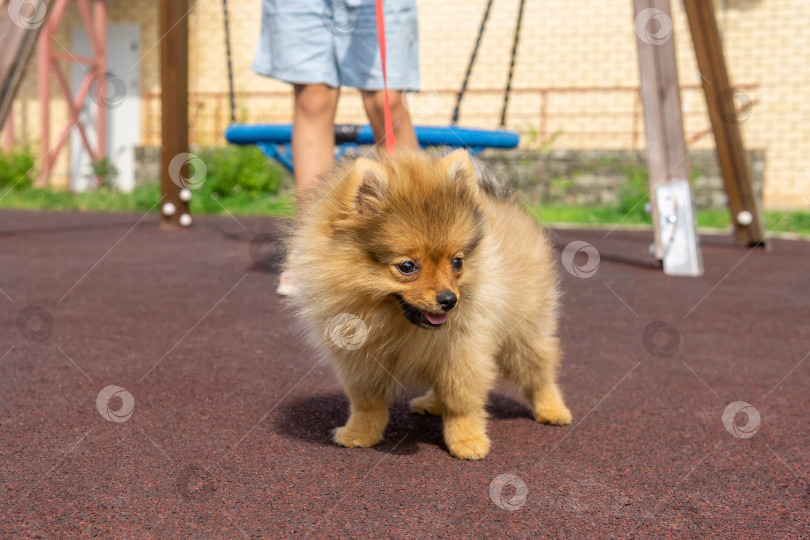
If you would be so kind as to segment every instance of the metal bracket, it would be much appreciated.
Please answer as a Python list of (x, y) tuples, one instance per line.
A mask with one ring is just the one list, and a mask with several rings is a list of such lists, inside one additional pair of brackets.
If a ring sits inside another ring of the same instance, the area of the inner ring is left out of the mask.
[(696, 220), (689, 182), (682, 179), (676, 179), (660, 185), (656, 189), (656, 203), (658, 212), (660, 243), (662, 247), (664, 272), (668, 275), (693, 276), (703, 275), (703, 265), (699, 247), (699, 237), (697, 233)]

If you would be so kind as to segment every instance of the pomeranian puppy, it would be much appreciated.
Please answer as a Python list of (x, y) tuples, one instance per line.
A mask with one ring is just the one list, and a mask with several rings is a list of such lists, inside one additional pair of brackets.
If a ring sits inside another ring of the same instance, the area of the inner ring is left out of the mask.
[(370, 447), (382, 439), (391, 401), (407, 386), (418, 383), (429, 390), (409, 403), (413, 413), (442, 415), (446, 448), (458, 459), (483, 459), (491, 446), (486, 430), (488, 394), (500, 374), (520, 386), (538, 422), (565, 426), (572, 420), (555, 379), (561, 351), (556, 337), (558, 288), (551, 246), (540, 227), (473, 162), (466, 151), (458, 150), (440, 158), (416, 151), (360, 158), (339, 165), (323, 179), (318, 197), (297, 224), (291, 236), (285, 268), (294, 274), (300, 291), (292, 299), (311, 340), (319, 350), (333, 359), (337, 374), (351, 403), (348, 423), (334, 431), (334, 442), (345, 447)]

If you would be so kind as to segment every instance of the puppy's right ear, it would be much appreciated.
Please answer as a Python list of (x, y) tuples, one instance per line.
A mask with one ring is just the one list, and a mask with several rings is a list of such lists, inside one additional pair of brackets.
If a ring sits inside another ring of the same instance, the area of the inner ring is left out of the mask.
[(471, 189), (472, 194), (477, 194), (479, 190), (475, 172), (469, 153), (463, 149), (458, 149), (441, 158), (440, 163), (449, 177), (455, 182), (464, 184)]
[(350, 172), (347, 206), (354, 212), (361, 214), (375, 213), (388, 192), (388, 175), (384, 167), (379, 163), (371, 159), (361, 157), (356, 160)]

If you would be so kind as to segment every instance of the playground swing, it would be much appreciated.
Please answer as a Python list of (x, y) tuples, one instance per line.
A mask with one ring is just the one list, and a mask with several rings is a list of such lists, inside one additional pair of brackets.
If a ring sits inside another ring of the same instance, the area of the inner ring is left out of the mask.
[[(499, 129), (473, 129), (458, 126), (459, 111), (471, 74), (493, 1), (489, 0), (484, 11), (474, 47), (469, 60), (465, 76), (457, 97), (450, 125), (446, 127), (432, 126), (414, 126), (414, 132), (421, 147), (435, 146), (457, 148), (468, 148), (474, 155), (486, 148), (514, 149), (519, 143), (519, 134), (505, 129), (506, 117), (524, 6), (524, 0), (520, 4), (503, 104)], [(226, 129), (225, 136), (229, 143), (240, 145), (255, 145), (270, 158), (274, 159), (291, 171), (293, 167), (291, 146), (292, 124), (236, 124), (234, 91), (228, 22), (227, 0), (223, 0), (223, 15), (225, 23), (225, 33), (227, 64), (229, 79), (231, 125)], [(375, 143), (371, 125), (335, 125), (335, 142), (338, 147), (336, 155), (343, 155), (348, 149), (363, 145), (371, 145)], [(378, 35), (384, 44), (384, 29), (378, 26)], [(383, 72), (385, 76), (385, 54), (382, 46)], [(383, 0), (377, 0), (379, 14)]]

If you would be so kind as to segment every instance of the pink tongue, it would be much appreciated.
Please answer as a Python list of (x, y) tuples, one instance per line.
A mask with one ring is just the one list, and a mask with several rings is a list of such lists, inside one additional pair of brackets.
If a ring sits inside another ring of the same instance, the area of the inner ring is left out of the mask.
[(435, 315), (427, 312), (423, 312), (428, 321), (432, 324), (437, 325), (443, 324), (447, 319), (448, 315), (446, 313), (438, 315)]

